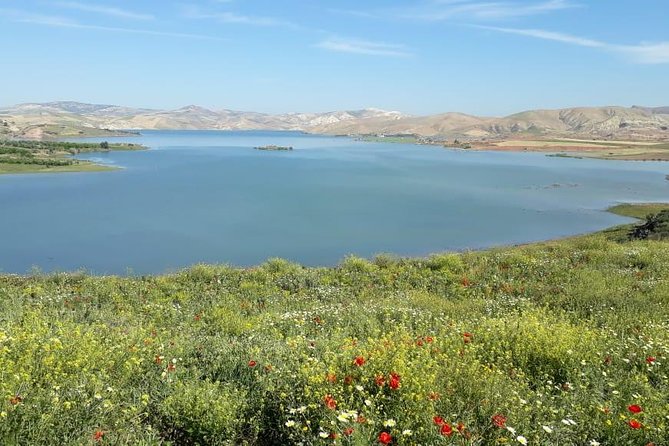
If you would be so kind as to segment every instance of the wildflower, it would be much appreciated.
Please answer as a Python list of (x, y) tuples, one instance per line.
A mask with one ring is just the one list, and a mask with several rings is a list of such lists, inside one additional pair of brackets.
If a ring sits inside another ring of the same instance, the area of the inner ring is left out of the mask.
[(392, 437), (389, 433), (385, 432), (381, 432), (378, 437), (378, 441), (383, 444), (390, 444), (392, 441)]
[(501, 414), (497, 414), (492, 417), (492, 421), (495, 426), (499, 428), (505, 428), (506, 424), (507, 418)]
[(366, 361), (364, 357), (362, 356), (357, 356), (354, 360), (354, 365), (360, 367), (364, 365)]
[(433, 419), (434, 424), (438, 425), (442, 425), (444, 422), (443, 418), (439, 416), (434, 416)]
[(642, 425), (639, 421), (635, 419), (632, 419), (627, 423), (630, 428), (635, 429), (639, 429), (643, 426)]
[(601, 443), (593, 439), (591, 441), (590, 439), (589, 445), (592, 446), (600, 446), (601, 444)]
[(457, 431), (461, 433), (465, 430), (465, 426), (464, 423), (460, 422), (459, 421), (456, 427)]
[(642, 408), (638, 405), (634, 404), (633, 405), (629, 405), (628, 408), (629, 411), (634, 414), (638, 414), (638, 413), (642, 412)]
[(448, 423), (444, 423), (441, 427), (440, 431), (441, 435), (446, 436), (451, 436), (453, 432), (452, 428), (451, 427)]
[(349, 427), (343, 431), (343, 435), (345, 436), (349, 436), (353, 434), (354, 430), (354, 429)]
[(361, 392), (364, 391), (364, 387), (360, 385), (357, 385), (355, 386), (356, 390), (357, 390)]
[(329, 437), (329, 433), (321, 431), (319, 433), (319, 437), (324, 439)]
[(389, 419), (385, 421), (384, 421), (383, 425), (385, 426), (383, 427), (393, 427), (396, 425), (396, 421), (393, 419)]
[(286, 427), (294, 427), (296, 423), (295, 422), (294, 420), (288, 420), (285, 424)]
[(324, 397), (325, 406), (332, 410), (336, 409), (337, 405), (336, 400), (329, 394)]
[(365, 399), (364, 402), (365, 405), (369, 407), (372, 405), (372, 401), (368, 399)]
[(16, 394), (16, 395), (10, 398), (9, 401), (11, 405), (17, 405), (23, 401), (23, 399), (20, 395)]
[(544, 425), (542, 425), (542, 429), (547, 433), (552, 433), (553, 431), (553, 430), (550, 426)]
[(516, 432), (515, 428), (511, 427), (512, 426), (507, 426), (506, 429), (513, 435), (517, 434), (516, 433)]
[(413, 431), (409, 429), (406, 429), (402, 431), (402, 435), (405, 436), (411, 436), (413, 433)]
[(347, 422), (348, 420), (348, 415), (346, 413), (342, 413), (338, 415), (337, 418), (340, 422)]
[(562, 419), (561, 421), (563, 424), (568, 426), (571, 425), (573, 426), (577, 424), (574, 420), (568, 418), (566, 419)]
[(393, 390), (397, 390), (400, 386), (400, 377), (397, 373), (392, 373), (391, 376), (389, 383), (389, 387)]
[(516, 438), (516, 439), (519, 443), (523, 445), (527, 445), (528, 441), (527, 440), (524, 436), (521, 435)]
[(105, 432), (101, 430), (96, 430), (93, 435), (93, 440), (97, 442), (101, 441), (103, 439)]
[(248, 366), (252, 368), (256, 366), (257, 364), (258, 363), (254, 360), (250, 360), (248, 363)]
[(378, 375), (380, 376), (376, 376), (375, 380), (375, 384), (380, 387), (383, 387), (385, 383), (385, 377)]
[(656, 357), (650, 356), (646, 358), (646, 360), (647, 364), (651, 365), (656, 361)]

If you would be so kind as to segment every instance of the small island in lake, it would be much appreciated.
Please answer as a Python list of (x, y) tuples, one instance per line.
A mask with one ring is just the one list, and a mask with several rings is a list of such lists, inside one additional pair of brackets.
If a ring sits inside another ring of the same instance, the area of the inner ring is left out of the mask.
[(292, 151), (294, 147), (290, 146), (283, 146), (271, 145), (267, 145), (265, 146), (261, 146), (253, 147), (257, 150), (272, 151)]

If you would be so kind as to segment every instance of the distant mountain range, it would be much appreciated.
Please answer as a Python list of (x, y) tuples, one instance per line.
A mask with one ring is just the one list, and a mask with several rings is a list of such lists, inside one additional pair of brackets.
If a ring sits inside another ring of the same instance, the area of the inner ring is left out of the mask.
[(269, 114), (228, 110), (211, 110), (193, 105), (173, 110), (138, 109), (112, 105), (89, 104), (74, 102), (51, 102), (22, 104), (0, 109), (0, 136), (35, 138), (74, 136), (113, 135), (128, 129), (173, 129), (266, 130), (288, 130), (341, 135), (385, 135), (410, 134), (435, 139), (483, 140), (516, 137), (568, 137), (610, 139), (638, 139), (669, 140), (669, 107), (586, 107), (551, 110), (532, 110), (504, 117), (480, 117), (457, 113), (449, 113), (426, 116), (412, 116), (394, 111), (386, 111), (372, 108), (353, 111), (337, 111), (321, 113), (303, 113)]

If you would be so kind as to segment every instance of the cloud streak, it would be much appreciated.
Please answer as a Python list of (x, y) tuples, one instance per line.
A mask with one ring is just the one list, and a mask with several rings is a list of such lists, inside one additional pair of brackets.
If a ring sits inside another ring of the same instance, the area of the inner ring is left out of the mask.
[(445, 21), (452, 19), (464, 19), (472, 21), (486, 21), (507, 19), (547, 14), (553, 12), (575, 8), (580, 6), (568, 0), (548, 0), (532, 3), (512, 1), (491, 1), (455, 0), (432, 0), (414, 8), (399, 8), (373, 11), (330, 9), (330, 12), (348, 15), (363, 18), (413, 20), (431, 22)]
[(153, 15), (135, 12), (128, 10), (102, 5), (95, 5), (72, 1), (64, 1), (62, 2), (55, 2), (54, 5), (61, 8), (104, 15), (116, 18), (124, 19), (149, 21), (156, 19)]
[(234, 24), (267, 27), (271, 27), (275, 26), (296, 28), (298, 26), (290, 22), (272, 17), (256, 16), (245, 15), (227, 11), (223, 12), (204, 12), (196, 7), (190, 6), (184, 10), (184, 17), (191, 19), (206, 19), (215, 21), (226, 24)]
[(642, 43), (635, 45), (629, 45), (613, 44), (563, 33), (550, 31), (539, 29), (525, 29), (472, 25), (477, 28), (490, 30), (503, 33), (519, 35), (538, 39), (554, 41), (579, 46), (599, 49), (619, 54), (628, 58), (635, 63), (648, 64), (660, 64), (669, 63), (669, 42), (649, 43)]
[(393, 44), (381, 42), (376, 42), (354, 39), (330, 38), (316, 44), (316, 47), (330, 51), (366, 55), (400, 57), (409, 57), (411, 54), (404, 45)]
[(66, 17), (54, 16), (28, 13), (24, 11), (0, 8), (0, 14), (4, 15), (14, 22), (61, 28), (91, 30), (107, 32), (156, 36), (205, 40), (226, 41), (219, 37), (197, 34), (174, 32), (156, 30), (107, 26), (88, 24), (81, 23)]

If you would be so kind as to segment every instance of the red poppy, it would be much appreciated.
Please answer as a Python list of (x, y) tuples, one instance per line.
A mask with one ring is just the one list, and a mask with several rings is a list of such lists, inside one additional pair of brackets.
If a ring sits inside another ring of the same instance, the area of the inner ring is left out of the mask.
[(456, 428), (461, 434), (465, 429), (465, 427), (464, 423), (460, 422), (458, 422)]
[(463, 340), (466, 344), (471, 342), (473, 337), (473, 336), (471, 333), (467, 332), (464, 333), (463, 334)]
[(330, 383), (336, 383), (337, 380), (336, 375), (332, 373), (328, 373), (326, 376), (326, 380)]
[(641, 412), (642, 412), (642, 408), (638, 405), (634, 404), (628, 406), (628, 410), (632, 413), (637, 414)]
[(325, 406), (332, 410), (336, 409), (337, 405), (337, 403), (335, 399), (330, 395), (329, 394), (324, 397)]
[(445, 424), (444, 423), (444, 421), (442, 417), (438, 416), (434, 416), (433, 419), (434, 424), (439, 425)]
[(471, 284), (470, 280), (466, 277), (463, 277), (461, 281), (461, 285), (465, 287), (467, 287), (471, 285)]
[(345, 384), (351, 384), (354, 380), (355, 379), (351, 376), (346, 376), (344, 380)]
[(169, 362), (167, 369), (168, 372), (174, 372), (176, 368), (174, 363)]
[(425, 339), (426, 342), (428, 343), (432, 343), (434, 339), (433, 337), (429, 336), (428, 335)]
[(381, 432), (378, 437), (378, 441), (383, 444), (390, 444), (392, 441), (392, 437), (389, 433), (385, 432)]
[(337, 439), (338, 436), (337, 433), (333, 432), (331, 434), (330, 432), (329, 438), (332, 439)]
[(506, 424), (507, 418), (501, 414), (496, 414), (492, 417), (492, 421), (495, 426), (501, 428), (505, 428)]
[(196, 314), (194, 317), (195, 322), (196, 321), (200, 321), (201, 320), (201, 316), (200, 314)]
[(254, 360), (250, 360), (248, 363), (248, 366), (252, 368), (256, 366), (257, 364), (258, 363)]
[(389, 383), (389, 387), (393, 390), (397, 390), (400, 386), (400, 377), (397, 373), (392, 373), (391, 376)]
[(17, 394), (9, 399), (10, 404), (13, 405), (17, 405), (23, 401), (23, 398), (19, 395)]
[(163, 359), (163, 358), (160, 357), (162, 356), (156, 355), (155, 358), (155, 363), (159, 365), (162, 363)]
[(444, 423), (441, 427), (440, 431), (441, 435), (447, 436), (451, 436), (453, 434), (453, 430), (451, 427), (448, 423)]
[(652, 356), (650, 356), (646, 358), (646, 362), (649, 364), (653, 364), (656, 360), (656, 358)]
[(378, 375), (380, 376), (376, 376), (375, 380), (375, 384), (380, 387), (383, 387), (385, 383), (385, 377)]
[(420, 339), (416, 341), (416, 345), (419, 346), (423, 346), (424, 344), (423, 340)]
[(360, 367), (364, 365), (366, 361), (364, 357), (362, 356), (357, 356), (354, 360), (354, 364), (359, 367)]
[(640, 429), (642, 426), (642, 424), (638, 421), (636, 419), (632, 419), (627, 423), (631, 429)]
[(440, 394), (437, 392), (431, 392), (429, 395), (429, 399), (434, 401), (440, 399)]
[(102, 440), (104, 436), (104, 431), (100, 430), (98, 430), (94, 432), (93, 436), (93, 440), (98, 442)]
[(358, 415), (357, 419), (356, 417), (356, 422), (360, 424), (362, 424), (366, 423), (367, 419), (363, 416), (362, 415)]
[(604, 358), (604, 364), (607, 365), (611, 365), (612, 363), (612, 356), (608, 355)]
[(350, 428), (346, 428), (343, 432), (344, 437), (345, 436), (349, 436), (353, 434), (354, 430), (355, 429), (348, 427)]

